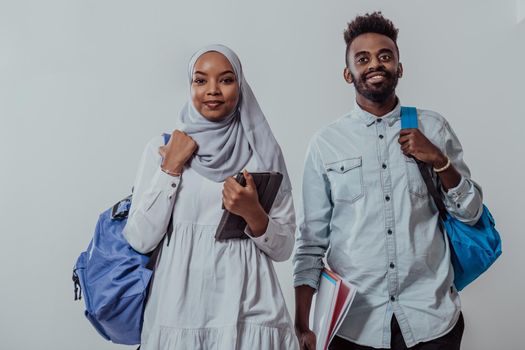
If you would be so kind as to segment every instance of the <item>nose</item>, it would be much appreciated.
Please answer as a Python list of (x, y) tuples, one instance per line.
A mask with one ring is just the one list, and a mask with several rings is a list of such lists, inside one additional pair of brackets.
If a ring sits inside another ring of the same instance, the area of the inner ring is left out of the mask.
[(373, 71), (377, 69), (379, 67), (383, 67), (383, 66), (380, 60), (376, 57), (372, 57), (369, 62), (368, 69), (368, 71)]
[(209, 85), (209, 88), (207, 92), (207, 95), (212, 96), (216, 96), (221, 94), (218, 83), (213, 81), (211, 81)]

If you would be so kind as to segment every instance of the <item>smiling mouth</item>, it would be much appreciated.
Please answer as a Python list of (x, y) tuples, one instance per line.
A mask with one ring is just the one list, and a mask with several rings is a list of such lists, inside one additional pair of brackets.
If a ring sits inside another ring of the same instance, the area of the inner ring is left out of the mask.
[(366, 76), (366, 81), (370, 82), (371, 83), (377, 83), (382, 82), (387, 79), (386, 75), (384, 73), (380, 72), (373, 72), (375, 73), (371, 73)]
[(208, 109), (216, 109), (221, 106), (221, 105), (225, 103), (222, 101), (209, 101), (202, 103), (207, 106)]

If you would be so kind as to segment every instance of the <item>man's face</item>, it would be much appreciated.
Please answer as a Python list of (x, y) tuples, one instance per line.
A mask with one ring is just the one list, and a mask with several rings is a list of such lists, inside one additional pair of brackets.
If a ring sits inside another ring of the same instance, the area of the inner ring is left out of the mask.
[(367, 33), (357, 36), (350, 46), (348, 54), (348, 67), (345, 68), (344, 73), (345, 80), (349, 83), (353, 83), (357, 93), (368, 100), (377, 103), (385, 102), (387, 98), (393, 95), (399, 79), (402, 75), (402, 68), (395, 43), (387, 36), (375, 33)]

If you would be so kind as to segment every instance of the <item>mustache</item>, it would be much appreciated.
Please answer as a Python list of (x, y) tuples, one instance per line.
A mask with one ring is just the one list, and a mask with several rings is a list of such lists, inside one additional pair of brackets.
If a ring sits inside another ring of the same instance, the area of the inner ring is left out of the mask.
[(365, 81), (368, 77), (371, 74), (380, 72), (383, 73), (386, 78), (391, 78), (392, 76), (392, 74), (382, 67), (378, 67), (368, 72), (363, 76), (362, 80)]

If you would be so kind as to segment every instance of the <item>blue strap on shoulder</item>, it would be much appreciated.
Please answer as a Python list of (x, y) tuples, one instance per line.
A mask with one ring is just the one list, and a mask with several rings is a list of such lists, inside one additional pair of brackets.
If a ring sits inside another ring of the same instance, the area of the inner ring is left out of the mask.
[(166, 133), (163, 133), (164, 143), (165, 145), (169, 142), (171, 135)]
[(418, 128), (418, 124), (417, 109), (414, 107), (401, 107), (401, 129), (416, 128)]

